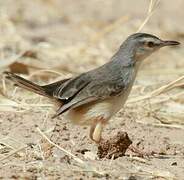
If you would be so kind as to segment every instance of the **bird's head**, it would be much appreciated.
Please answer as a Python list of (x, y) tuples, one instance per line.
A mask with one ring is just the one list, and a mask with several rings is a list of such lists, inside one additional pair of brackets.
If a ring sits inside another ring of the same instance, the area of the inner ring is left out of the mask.
[(172, 46), (179, 45), (180, 43), (176, 41), (168, 41), (162, 40), (155, 36), (150, 34), (142, 33), (135, 33), (137, 34), (130, 35), (125, 41), (122, 45), (121, 48), (123, 48), (128, 49), (126, 50), (130, 52), (128, 53), (132, 53), (132, 55), (135, 59), (136, 61), (145, 59), (147, 57), (154, 52), (158, 50), (162, 47), (168, 46)]

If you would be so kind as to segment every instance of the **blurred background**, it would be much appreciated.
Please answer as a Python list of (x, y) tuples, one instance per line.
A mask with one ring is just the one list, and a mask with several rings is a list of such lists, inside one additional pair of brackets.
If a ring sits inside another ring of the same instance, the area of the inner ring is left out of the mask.
[[(19, 74), (24, 77), (40, 84), (44, 84), (72, 76), (97, 67), (107, 62), (116, 51), (127, 36), (138, 31), (150, 33), (166, 40), (175, 40), (181, 42), (180, 47), (164, 48), (145, 60), (140, 70), (134, 86), (125, 108), (113, 119), (114, 123), (108, 126), (106, 131), (108, 135), (116, 130), (127, 131), (134, 143), (143, 149), (161, 152), (162, 154), (183, 155), (184, 103), (183, 81), (184, 75), (184, 1), (179, 0), (75, 0), (0, 0), (0, 71), (1, 75), (0, 92), (0, 160), (4, 164), (0, 170), (0, 178), (7, 174), (6, 179), (12, 179), (9, 177), (30, 177), (34, 179), (50, 175), (51, 179), (55, 176), (61, 178), (60, 173), (65, 173), (65, 177), (72, 177), (71, 170), (77, 163), (60, 151), (51, 156), (47, 160), (41, 147), (42, 138), (35, 129), (35, 123), (48, 135), (52, 134), (56, 122), (48, 117), (54, 112), (50, 111), (52, 104), (42, 97), (15, 87), (8, 81), (4, 80), (2, 72), (8, 70)], [(121, 179), (130, 170), (143, 172), (142, 164), (136, 163), (126, 157), (119, 158), (115, 161), (100, 161), (87, 158), (79, 152), (86, 148), (94, 155), (96, 146), (88, 139), (86, 127), (82, 128), (74, 126), (62, 119), (56, 134), (58, 138), (56, 142), (83, 159), (88, 159), (92, 166), (104, 169), (115, 179)], [(143, 164), (152, 170), (145, 172), (152, 175), (160, 170), (166, 169), (161, 172), (162, 176), (168, 175), (168, 171), (173, 173), (177, 172), (179, 179), (183, 179), (183, 167), (169, 165), (178, 159), (167, 159), (167, 163), (158, 159)], [(85, 178), (87, 173), (91, 179), (94, 175), (89, 175), (85, 169), (82, 176), (78, 167), (78, 175)], [(177, 83), (172, 83), (164, 89), (165, 85), (178, 79)], [(144, 98), (147, 94), (154, 98)], [(22, 149), (21, 153), (13, 153)], [(139, 98), (146, 99), (139, 102)], [(28, 147), (27, 143), (34, 144)], [(152, 1), (152, 8), (149, 7)], [(125, 165), (127, 169), (121, 167)], [(154, 168), (158, 168), (154, 173)], [(63, 172), (63, 166), (66, 171)]]
[[(28, 74), (34, 71), (42, 69), (50, 69), (68, 73), (79, 73), (95, 67), (108, 61), (109, 59), (128, 35), (136, 32), (147, 16), (150, 1), (146, 0), (141, 0), (137, 1), (131, 0), (130, 1), (124, 0), (95, 0), (91, 1), (79, 0), (75, 1), (69, 0), (34, 0), (30, 1), (22, 0), (0, 0), (0, 65), (1, 70), (9, 68), (13, 71)], [(174, 1), (170, 0), (160, 0), (158, 5), (155, 7), (152, 15), (141, 31), (154, 34), (162, 38), (178, 40), (182, 42), (184, 37), (184, 22), (183, 24), (184, 12), (179, 8), (184, 6), (184, 0), (178, 0)], [(164, 69), (168, 68), (168, 75), (170, 75), (169, 70), (173, 72), (173, 68), (184, 68), (184, 62), (182, 58), (183, 52), (183, 48), (179, 49), (171, 50), (167, 48), (163, 50), (144, 63), (150, 64), (147, 66), (143, 66), (143, 69)]]

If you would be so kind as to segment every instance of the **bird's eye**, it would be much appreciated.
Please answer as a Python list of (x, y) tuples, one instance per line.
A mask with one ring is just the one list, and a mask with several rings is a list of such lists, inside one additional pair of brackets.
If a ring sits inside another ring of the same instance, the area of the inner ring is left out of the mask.
[(148, 43), (147, 41), (147, 46), (151, 48), (154, 47), (155, 44), (151, 41), (149, 41)]

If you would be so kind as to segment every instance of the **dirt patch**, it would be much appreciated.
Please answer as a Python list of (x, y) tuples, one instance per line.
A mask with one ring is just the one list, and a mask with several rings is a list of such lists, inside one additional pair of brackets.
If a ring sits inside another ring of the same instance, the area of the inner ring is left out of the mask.
[(121, 157), (126, 154), (125, 153), (127, 149), (132, 143), (132, 142), (129, 138), (127, 133), (125, 132), (118, 132), (116, 136), (112, 137), (108, 140), (102, 140), (98, 146), (98, 150), (97, 154), (99, 158), (104, 158), (111, 159), (111, 158), (115, 159), (119, 157)]
[[(0, 85), (0, 179), (102, 179), (134, 179), (138, 180), (159, 179), (170, 180), (183, 179), (184, 171), (184, 110), (183, 106), (184, 98), (182, 85), (184, 80), (178, 81), (174, 88), (160, 95), (146, 98), (151, 92), (183, 76), (184, 68), (184, 51), (182, 46), (175, 48), (166, 48), (155, 54), (145, 61), (141, 68), (128, 101), (124, 108), (112, 118), (103, 133), (103, 141), (99, 147), (88, 138), (89, 131), (88, 127), (73, 125), (61, 116), (54, 120), (50, 118), (54, 113), (51, 101), (18, 88), (14, 88), (9, 82), (2, 81)], [(34, 0), (30, 1), (22, 0), (0, 1), (0, 53), (1, 61), (0, 65), (1, 71), (10, 70), (17, 72), (39, 84), (45, 84), (81, 73), (106, 63), (127, 36), (136, 31), (145, 18), (148, 7), (148, 1), (122, 0), (95, 1), (77, 0)], [(183, 7), (184, 0), (162, 1), (144, 28), (144, 32), (152, 33), (164, 39), (180, 41), (182, 45), (184, 40), (183, 21), (184, 11), (178, 8)], [(127, 148), (131, 142), (133, 146), (144, 152), (157, 155), (147, 158), (141, 158)], [(54, 144), (59, 146), (51, 146), (38, 131), (38, 127)], [(145, 99), (140, 102), (140, 98)], [(62, 148), (68, 152), (63, 151)]]

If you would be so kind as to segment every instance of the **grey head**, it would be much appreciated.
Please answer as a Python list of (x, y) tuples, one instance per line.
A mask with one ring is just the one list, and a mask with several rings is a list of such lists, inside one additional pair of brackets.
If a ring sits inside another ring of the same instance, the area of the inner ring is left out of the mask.
[(120, 48), (116, 55), (125, 57), (127, 57), (123, 59), (132, 59), (136, 61), (143, 60), (154, 52), (158, 50), (163, 47), (168, 46), (172, 46), (179, 45), (180, 43), (176, 41), (166, 40), (162, 40), (159, 38), (153, 35), (145, 33), (136, 33), (131, 35), (123, 42), (123, 43), (120, 47)]

